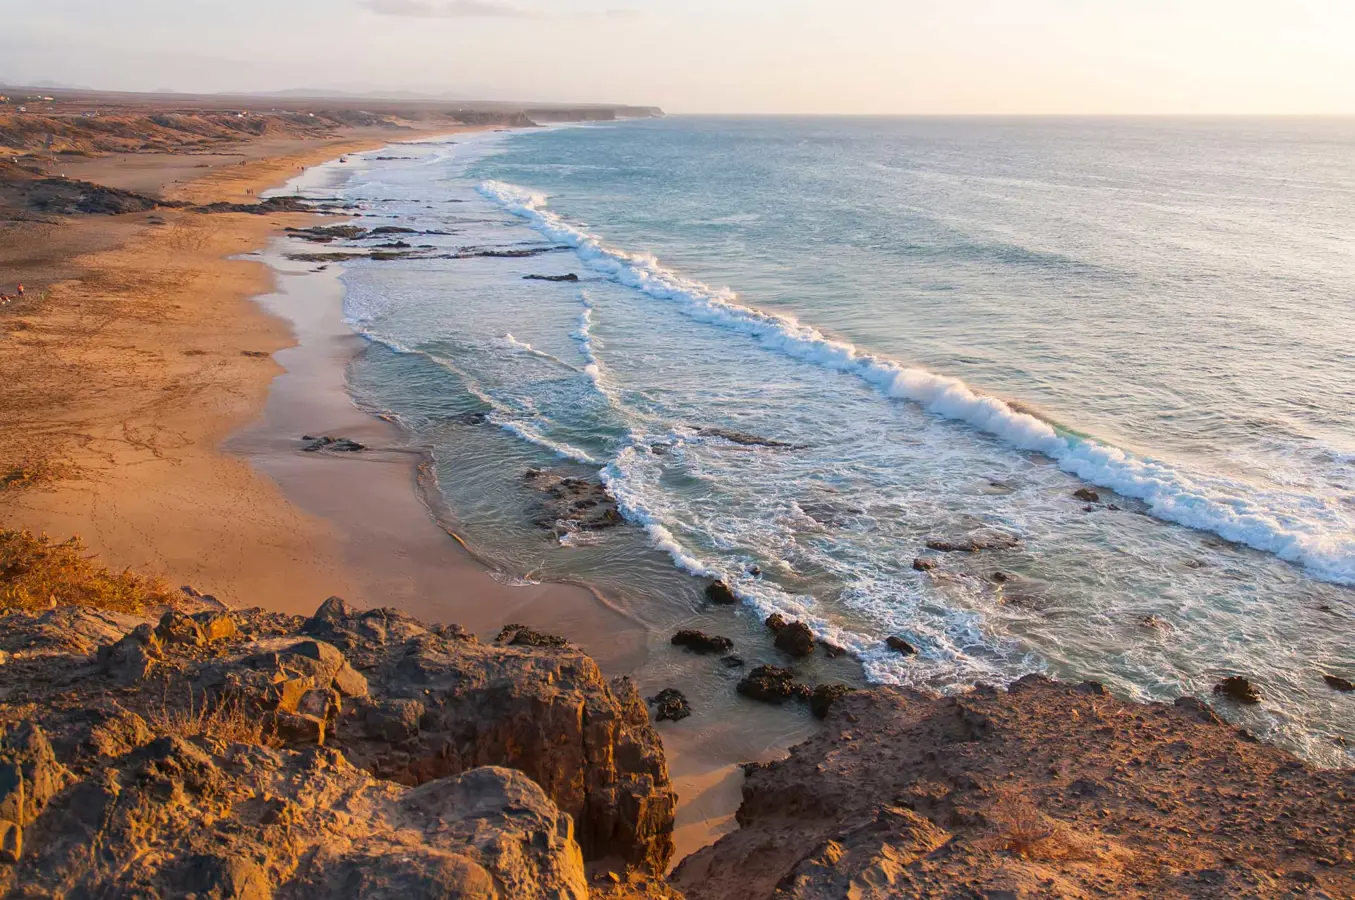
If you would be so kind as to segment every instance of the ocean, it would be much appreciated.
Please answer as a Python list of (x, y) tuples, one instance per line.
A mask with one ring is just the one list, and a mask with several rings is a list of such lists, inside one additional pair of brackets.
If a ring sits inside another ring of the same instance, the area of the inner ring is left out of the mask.
[[(1207, 695), (1221, 676), (1244, 673), (1266, 698), (1257, 708), (1218, 707), (1230, 719), (1323, 765), (1355, 765), (1355, 697), (1330, 689), (1322, 675), (1355, 676), (1355, 120), (673, 118), (466, 135), (390, 147), (311, 170), (288, 189), (356, 203), (360, 226), (415, 229), (350, 244), (409, 243), (391, 259), (344, 262), (345, 316), (371, 342), (348, 371), (354, 400), (401, 423), (411, 444), (432, 454), (439, 514), (507, 579), (585, 581), (658, 629), (699, 612), (709, 577), (729, 581), (750, 624), (774, 612), (801, 619), (860, 660), (867, 680), (949, 692), (1038, 672), (1069, 680), (1092, 679), (1137, 700)], [(618, 501), (627, 525), (602, 531), (539, 528), (541, 495), (523, 475), (530, 467), (601, 480)], [(903, 657), (884, 642), (900, 635), (919, 651)], [(927, 549), (978, 541), (976, 553)]]

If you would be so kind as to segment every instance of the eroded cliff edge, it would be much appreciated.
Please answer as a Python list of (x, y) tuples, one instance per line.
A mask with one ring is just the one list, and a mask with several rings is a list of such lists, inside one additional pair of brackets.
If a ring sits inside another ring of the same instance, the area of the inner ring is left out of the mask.
[(1205, 703), (1137, 704), (1115, 699), (1096, 684), (1067, 685), (1032, 676), (1011, 685), (942, 698), (895, 688), (827, 691), (824, 728), (780, 762), (748, 767), (738, 830), (689, 858), (665, 882), (676, 803), (659, 740), (643, 702), (626, 679), (606, 680), (593, 661), (558, 638), (513, 625), (488, 644), (453, 626), (426, 626), (395, 610), (358, 611), (333, 598), (309, 618), (224, 610), (198, 599), (151, 619), (82, 607), (12, 612), (0, 617), (0, 897), (195, 897), (199, 900), (347, 897), (770, 899), (774, 898), (1317, 897), (1355, 897), (1355, 772), (1316, 770), (1220, 721)]
[(394, 610), (355, 611), (333, 598), (309, 620), (256, 611), (169, 611), (156, 622), (74, 606), (0, 617), (4, 727), (0, 755), (0, 895), (19, 897), (159, 897), (240, 898), (353, 896), (584, 897), (643, 890), (669, 862), (675, 802), (660, 744), (643, 702), (625, 678), (607, 682), (592, 659), (554, 639), (522, 629), (507, 629), (500, 643), (484, 644), (454, 626), (429, 628)]

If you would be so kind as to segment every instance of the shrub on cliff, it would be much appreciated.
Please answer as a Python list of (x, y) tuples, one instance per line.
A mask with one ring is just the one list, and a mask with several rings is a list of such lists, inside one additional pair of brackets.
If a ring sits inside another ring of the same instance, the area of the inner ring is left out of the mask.
[(19, 530), (0, 529), (0, 610), (34, 610), (56, 605), (75, 605), (126, 613), (142, 613), (150, 609), (175, 604), (178, 596), (161, 582), (129, 571), (114, 572), (99, 564), (90, 556), (78, 537), (55, 544), (49, 537)]

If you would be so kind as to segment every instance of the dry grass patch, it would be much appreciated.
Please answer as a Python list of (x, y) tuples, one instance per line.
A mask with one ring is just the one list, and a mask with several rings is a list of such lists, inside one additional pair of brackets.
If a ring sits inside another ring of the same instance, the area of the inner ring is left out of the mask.
[(183, 706), (173, 705), (167, 697), (161, 707), (150, 712), (146, 722), (155, 735), (173, 735), (188, 740), (199, 738), (228, 745), (236, 743), (275, 747), (281, 745), (272, 732), (265, 728), (260, 717), (248, 715), (238, 699), (227, 698), (211, 703), (205, 695), (199, 700), (189, 687), (188, 702)]
[(1032, 800), (1025, 795), (1006, 791), (992, 806), (987, 815), (997, 826), (996, 832), (983, 838), (978, 843), (982, 849), (1004, 851), (1026, 859), (1045, 861), (1066, 860), (1094, 860), (1099, 856), (1092, 843), (1060, 821), (1044, 815)]
[(99, 564), (77, 537), (56, 544), (46, 535), (35, 535), (28, 531), (0, 529), (0, 610), (24, 610), (45, 609), (55, 605), (75, 605), (131, 614), (143, 614), (154, 608), (179, 604), (181, 596), (159, 580), (143, 576), (128, 570), (114, 572)]
[(21, 490), (55, 482), (68, 475), (70, 470), (69, 466), (49, 460), (30, 461), (26, 460), (0, 473), (0, 492)]

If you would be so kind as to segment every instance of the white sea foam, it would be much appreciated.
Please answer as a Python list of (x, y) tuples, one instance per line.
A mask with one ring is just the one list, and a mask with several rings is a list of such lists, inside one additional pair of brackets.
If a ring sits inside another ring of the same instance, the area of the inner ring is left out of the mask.
[(586, 291), (580, 291), (580, 297), (583, 307), (579, 320), (579, 326), (572, 336), (578, 341), (581, 354), (586, 362), (583, 371), (587, 374), (597, 390), (611, 401), (612, 397), (602, 380), (601, 367), (595, 350), (592, 329), (593, 302)]
[(497, 414), (491, 414), (490, 420), (503, 429), (527, 441), (550, 451), (560, 458), (573, 460), (588, 465), (601, 465), (602, 463), (586, 451), (562, 442), (554, 441), (544, 435), (538, 426), (521, 420), (505, 419)]
[(537, 349), (530, 343), (520, 340), (510, 333), (504, 333), (503, 340), (508, 346), (521, 351), (527, 354), (556, 364), (573, 371), (580, 371), (576, 367), (554, 355)]
[[(480, 184), (479, 192), (550, 239), (571, 246), (587, 266), (653, 298), (671, 302), (693, 319), (748, 335), (767, 348), (834, 371), (856, 375), (888, 397), (914, 402), (937, 415), (974, 426), (1017, 449), (1042, 453), (1066, 471), (1092, 483), (1145, 502), (1152, 516), (1215, 534), (1308, 568), (1315, 576), (1338, 583), (1355, 585), (1355, 520), (1334, 501), (1307, 494), (1263, 489), (1238, 479), (1192, 471), (1076, 435), (975, 390), (962, 381), (866, 352), (846, 341), (835, 339), (789, 316), (773, 314), (743, 306), (731, 290), (713, 288), (666, 269), (651, 255), (629, 253), (605, 246), (598, 237), (572, 225), (546, 208), (545, 196), (499, 181)], [(660, 547), (676, 543), (661, 525), (645, 523)]]

